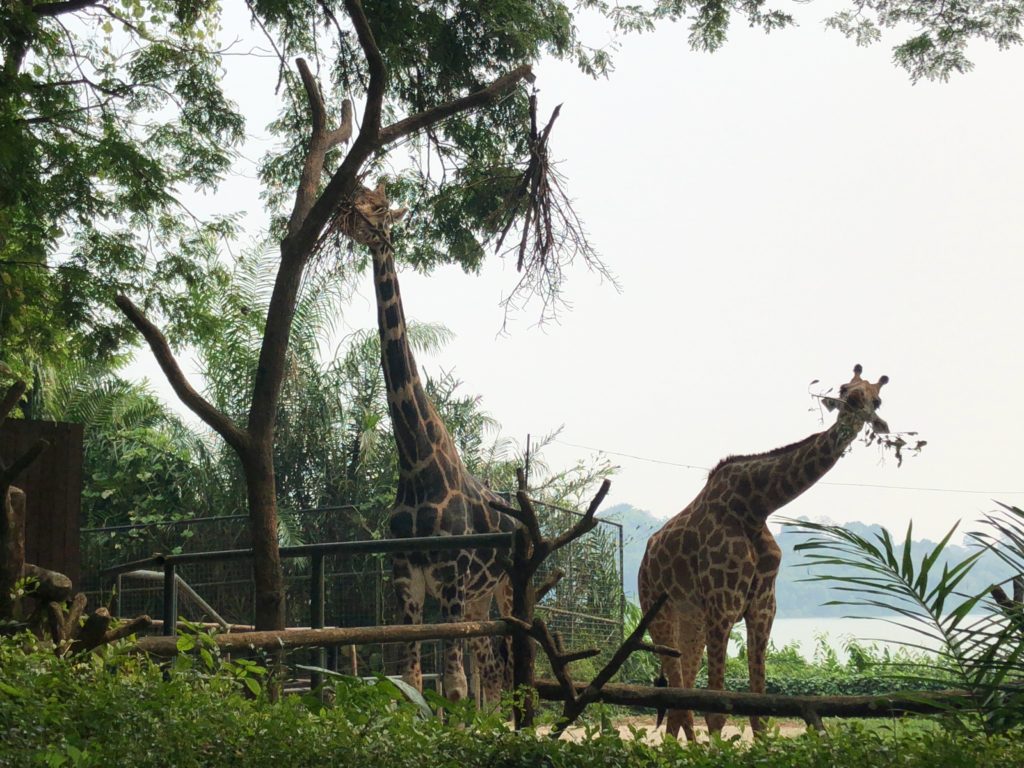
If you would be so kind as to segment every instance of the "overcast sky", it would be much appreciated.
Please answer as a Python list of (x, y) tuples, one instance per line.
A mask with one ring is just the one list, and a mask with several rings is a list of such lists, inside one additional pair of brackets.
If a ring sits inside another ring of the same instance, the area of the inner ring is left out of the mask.
[[(768, 451), (827, 427), (807, 390), (813, 378), (830, 387), (848, 381), (857, 362), (870, 380), (888, 374), (881, 413), (895, 431), (917, 430), (929, 446), (898, 468), (892, 457), (860, 443), (818, 484), (780, 514), (882, 523), (902, 532), (910, 519), (920, 533), (936, 538), (958, 520), (973, 521), (1000, 500), (1024, 506), (1020, 427), (1024, 420), (1024, 370), (1019, 333), (1024, 317), (1024, 145), (1023, 50), (971, 49), (977, 69), (946, 84), (910, 82), (883, 44), (864, 50), (821, 27), (822, 7), (798, 7), (803, 26), (769, 35), (736, 27), (724, 49), (712, 55), (691, 52), (682, 26), (665, 24), (655, 33), (623, 40), (610, 80), (592, 81), (570, 65), (543, 63), (537, 70), (542, 112), (564, 103), (551, 143), (593, 242), (623, 287), (621, 292), (576, 267), (565, 290), (574, 307), (556, 323), (536, 328), (538, 307), (528, 308), (503, 336), (501, 300), (518, 278), (512, 266), (493, 258), (478, 277), (447, 267), (426, 278), (405, 271), (401, 277), (407, 316), (448, 326), (457, 336), (439, 356), (422, 361), (428, 370), (451, 369), (514, 439), (565, 428), (546, 458), (553, 465), (570, 464), (600, 448), (619, 466), (607, 504), (626, 502), (665, 518), (680, 511), (703, 486), (707, 469), (725, 455)], [(260, 156), (275, 108), (273, 62), (235, 59), (227, 86), (249, 116), (250, 159)], [(246, 208), (253, 228), (261, 226), (257, 184), (245, 162), (223, 192), (196, 205), (218, 211)], [(349, 328), (372, 327), (376, 321), (369, 274), (344, 319)], [(134, 370), (169, 392), (144, 349)]]

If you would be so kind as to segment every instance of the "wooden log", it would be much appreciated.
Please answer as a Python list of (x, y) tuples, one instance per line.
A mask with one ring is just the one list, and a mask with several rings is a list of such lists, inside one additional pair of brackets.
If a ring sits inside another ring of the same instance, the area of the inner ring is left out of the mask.
[(73, 586), (70, 578), (64, 574), (28, 563), (24, 563), (23, 577), (35, 578), (38, 582), (38, 587), (28, 596), (42, 603), (57, 602), (64, 602), (70, 598)]
[[(325, 647), (371, 643), (407, 642), (439, 639), (448, 640), (484, 636), (506, 635), (511, 633), (511, 626), (505, 621), (457, 622), (443, 624), (407, 625), (343, 628), (303, 629), (245, 632), (216, 635), (214, 639), (219, 647), (225, 650), (258, 649), (272, 650), (307, 647)], [(176, 637), (143, 637), (135, 644), (138, 650), (160, 656), (174, 656), (177, 652)]]
[[(907, 714), (934, 714), (973, 707), (976, 703), (968, 693), (960, 691), (928, 692), (912, 692), (881, 696), (791, 696), (715, 691), (703, 689), (665, 688), (619, 684), (608, 684), (599, 690), (596, 701), (612, 704), (667, 709), (684, 709), (744, 716), (755, 715), (798, 717), (808, 722), (821, 717), (889, 717)], [(535, 686), (541, 699), (564, 702), (565, 695), (559, 683), (552, 680), (537, 680)], [(586, 685), (576, 684), (577, 696), (586, 689)]]

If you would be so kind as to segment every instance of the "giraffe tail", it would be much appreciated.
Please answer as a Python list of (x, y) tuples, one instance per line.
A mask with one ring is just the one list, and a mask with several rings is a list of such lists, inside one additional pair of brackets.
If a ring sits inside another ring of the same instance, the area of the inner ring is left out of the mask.
[[(653, 682), (654, 687), (658, 687), (663, 688), (668, 686), (668, 679), (662, 671), (659, 676)], [(657, 713), (656, 728), (660, 727), (667, 711), (665, 708), (658, 708)]]

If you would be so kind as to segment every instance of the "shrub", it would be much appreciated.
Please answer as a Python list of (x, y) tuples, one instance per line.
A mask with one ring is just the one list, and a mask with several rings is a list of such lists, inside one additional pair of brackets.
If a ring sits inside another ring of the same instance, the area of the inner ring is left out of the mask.
[(466, 708), (450, 708), (455, 725), (427, 715), (386, 680), (367, 685), (351, 678), (334, 680), (335, 706), (325, 706), (312, 696), (289, 696), (276, 704), (269, 701), (247, 663), (219, 660), (207, 641), (201, 637), (182, 641), (189, 651), (163, 667), (116, 646), (77, 660), (60, 659), (25, 638), (0, 640), (0, 767), (13, 768), (36, 766), (93, 766), (245, 768), (346, 768), (410, 768), (548, 766), (553, 768), (650, 766), (654, 768), (751, 767), (777, 768), (855, 765), (913, 768), (1024, 764), (1024, 745), (1018, 733), (995, 737), (936, 728), (893, 735), (884, 729), (868, 729), (855, 725), (832, 728), (828, 739), (812, 734), (796, 739), (771, 738), (750, 746), (718, 741), (710, 750), (670, 742), (655, 748), (594, 726), (589, 739), (579, 743), (553, 742), (534, 733), (514, 733), (494, 714), (477, 715)]

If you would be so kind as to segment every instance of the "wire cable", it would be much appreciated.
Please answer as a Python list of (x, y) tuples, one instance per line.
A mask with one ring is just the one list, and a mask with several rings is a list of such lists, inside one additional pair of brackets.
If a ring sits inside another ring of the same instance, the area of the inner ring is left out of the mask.
[[(889, 485), (881, 484), (820, 481), (818, 485), (826, 485), (848, 487), (857, 487), (924, 492), (934, 492), (999, 496), (1024, 495), (1024, 490), (980, 490), (968, 489)], [(572, 443), (554, 438), (553, 443), (575, 448), (657, 464), (677, 467), (691, 470), (710, 471), (711, 468), (677, 462), (640, 456)]]

